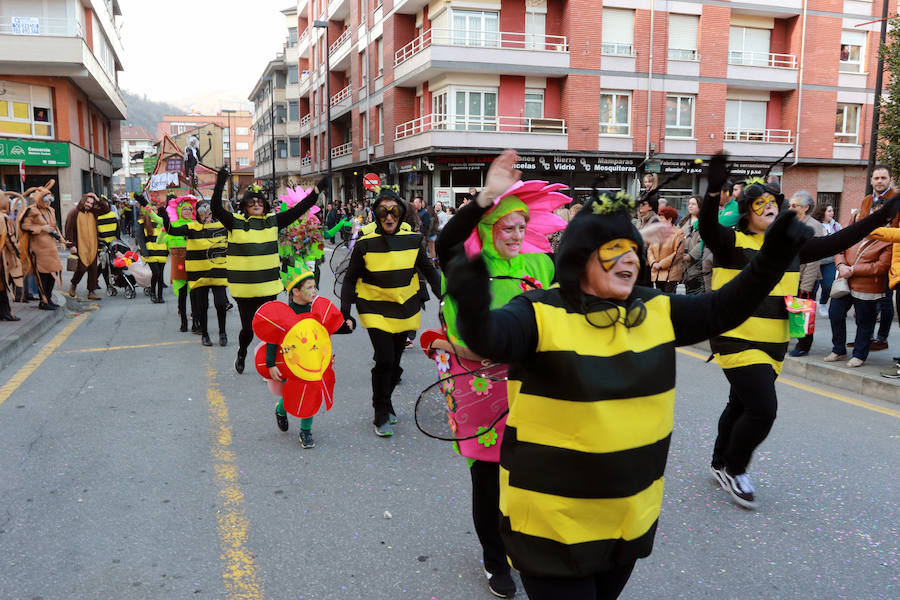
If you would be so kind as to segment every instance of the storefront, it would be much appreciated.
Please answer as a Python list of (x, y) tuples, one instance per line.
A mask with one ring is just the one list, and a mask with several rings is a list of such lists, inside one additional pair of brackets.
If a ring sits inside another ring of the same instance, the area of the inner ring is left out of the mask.
[[(64, 206), (61, 201), (66, 196), (71, 197), (71, 190), (66, 190), (59, 171), (70, 166), (69, 144), (63, 143), (0, 138), (0, 181), (5, 189), (21, 192), (29, 188), (46, 184), (51, 178), (56, 181), (52, 191), (55, 199), (53, 205), (59, 222), (62, 218)], [(23, 182), (20, 173), (20, 165), (24, 166), (25, 177)]]

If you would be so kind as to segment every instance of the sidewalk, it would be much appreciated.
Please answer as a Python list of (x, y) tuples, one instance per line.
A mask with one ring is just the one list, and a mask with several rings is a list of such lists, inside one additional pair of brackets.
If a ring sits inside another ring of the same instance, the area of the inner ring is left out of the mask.
[[(817, 314), (815, 328), (814, 341), (808, 356), (797, 358), (786, 356), (783, 371), (784, 376), (804, 378), (813, 382), (826, 384), (861, 395), (900, 404), (900, 379), (889, 379), (880, 376), (880, 372), (894, 365), (893, 356), (900, 356), (900, 329), (895, 315), (888, 339), (889, 345), (887, 350), (870, 353), (864, 365), (857, 368), (846, 368), (846, 360), (827, 364), (822, 360), (831, 350), (831, 326), (828, 318)], [(855, 336), (856, 326), (853, 317), (847, 317), (847, 341), (852, 342)], [(708, 342), (696, 346), (705, 351), (709, 351)], [(796, 345), (796, 340), (790, 340), (789, 351)], [(852, 349), (848, 349), (848, 359), (852, 354)]]

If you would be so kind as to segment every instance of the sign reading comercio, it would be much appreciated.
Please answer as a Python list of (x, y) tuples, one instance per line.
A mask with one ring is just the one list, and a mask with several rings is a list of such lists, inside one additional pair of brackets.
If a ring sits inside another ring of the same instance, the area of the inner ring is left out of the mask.
[(69, 149), (68, 144), (63, 143), (0, 139), (0, 164), (18, 164), (21, 160), (28, 166), (59, 166), (66, 167), (70, 165)]

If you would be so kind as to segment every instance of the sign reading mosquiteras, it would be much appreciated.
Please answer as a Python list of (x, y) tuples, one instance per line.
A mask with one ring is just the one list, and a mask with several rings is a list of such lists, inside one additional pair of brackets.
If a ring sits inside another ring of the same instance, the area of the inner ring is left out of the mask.
[(8, 139), (0, 139), (0, 164), (18, 164), (21, 160), (28, 166), (70, 166), (69, 145), (64, 143)]

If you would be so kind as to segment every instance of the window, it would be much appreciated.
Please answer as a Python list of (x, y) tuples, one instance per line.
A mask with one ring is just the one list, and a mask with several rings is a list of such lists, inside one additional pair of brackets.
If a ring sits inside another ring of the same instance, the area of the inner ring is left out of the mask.
[(546, 14), (528, 11), (525, 16), (525, 49), (533, 49), (542, 50), (546, 49)]
[(835, 144), (858, 144), (858, 130), (861, 105), (857, 104), (846, 104), (838, 103), (836, 108), (835, 139)]
[(840, 55), (840, 65), (839, 70), (842, 72), (864, 72), (863, 59), (865, 52), (866, 33), (862, 31), (842, 31)]
[(602, 54), (624, 56), (633, 56), (634, 10), (625, 9), (603, 8), (602, 15), (601, 50)]
[(835, 218), (837, 218), (840, 212), (841, 198), (842, 192), (818, 192), (816, 195), (816, 205), (829, 205), (833, 206)]
[(525, 105), (524, 109), (525, 117), (529, 119), (542, 119), (544, 116), (544, 90), (528, 89), (526, 87), (525, 94)]
[(367, 112), (360, 113), (360, 117), (361, 143), (362, 147), (368, 147), (369, 143), (368, 115)]
[(499, 47), (500, 43), (499, 28), (499, 14), (495, 12), (464, 10), (454, 10), (452, 14), (453, 44), (462, 46), (483, 47)]
[(693, 137), (694, 96), (667, 96), (666, 101), (666, 137), (684, 137), (689, 138)]
[(445, 91), (441, 93), (433, 94), (432, 99), (432, 129), (445, 129), (448, 115), (448, 105), (447, 100), (449, 92)]
[(382, 76), (383, 72), (383, 39), (379, 37), (376, 41), (377, 68), (377, 75), (378, 77)]
[(287, 72), (287, 84), (298, 84), (298, 65), (289, 65)]
[(242, 142), (238, 141), (235, 145), (235, 149), (238, 151), (245, 151), (249, 150), (249, 143), (247, 142)]
[(376, 106), (377, 133), (376, 131), (377, 139), (377, 143), (382, 145), (384, 136), (383, 119), (383, 105)]
[(245, 166), (249, 166), (249, 158), (245, 157), (238, 157), (236, 160), (238, 165), (243, 167)]
[(294, 100), (288, 101), (288, 121), (299, 121), (299, 102)]
[(300, 157), (300, 137), (290, 137), (289, 140), (289, 149), (291, 157)]
[(276, 142), (276, 157), (282, 159), (287, 158), (287, 145), (286, 140), (282, 139), (278, 139)]
[(497, 101), (497, 92), (490, 91), (455, 89), (455, 129), (482, 131), (494, 131), (497, 127), (497, 115), (496, 111)]
[(10, 82), (5, 82), (2, 89), (6, 91), (0, 98), (0, 134), (12, 134), (18, 136), (46, 138), (53, 138), (53, 132), (50, 88), (40, 86), (35, 86)]
[(699, 23), (699, 16), (691, 15), (669, 14), (668, 59), (679, 61), (698, 61), (697, 44), (697, 38)]
[(767, 102), (763, 101), (735, 100), (726, 100), (725, 129), (725, 141), (766, 141), (766, 124)]
[(364, 51), (359, 54), (360, 66), (360, 88), (366, 88), (368, 81), (368, 58), (367, 53)]
[(241, 127), (239, 126), (235, 128), (236, 135), (249, 135), (249, 128), (247, 127)]
[(298, 39), (297, 28), (295, 27), (289, 27), (288, 30), (288, 47), (292, 47), (292, 48), (297, 46)]
[(630, 135), (630, 93), (603, 93), (600, 98), (600, 135)]
[(744, 27), (731, 26), (729, 41), (729, 63), (737, 65), (760, 66), (771, 66), (769, 61), (770, 43), (770, 30)]

